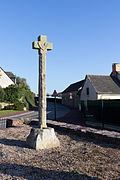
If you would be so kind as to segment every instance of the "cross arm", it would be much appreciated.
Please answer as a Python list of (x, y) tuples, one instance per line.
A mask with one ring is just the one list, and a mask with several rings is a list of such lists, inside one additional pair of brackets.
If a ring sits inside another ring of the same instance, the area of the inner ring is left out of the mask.
[(32, 49), (39, 49), (40, 48), (38, 42), (39, 41), (35, 41), (33, 42), (32, 43)]
[(32, 44), (32, 48), (35, 49), (41, 49), (46, 50), (44, 49), (48, 50), (52, 50), (53, 48), (53, 43), (44, 42), (38, 41), (34, 41)]
[(47, 43), (47, 50), (52, 50), (53, 48), (53, 43)]

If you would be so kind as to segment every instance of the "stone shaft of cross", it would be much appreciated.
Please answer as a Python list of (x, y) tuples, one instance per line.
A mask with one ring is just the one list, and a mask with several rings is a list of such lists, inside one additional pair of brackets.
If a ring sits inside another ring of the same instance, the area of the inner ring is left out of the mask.
[(33, 49), (38, 49), (39, 57), (39, 122), (41, 130), (43, 128), (47, 128), (46, 117), (46, 58), (47, 50), (52, 50), (53, 46), (53, 44), (52, 43), (48, 43), (47, 40), (47, 36), (43, 35), (42, 35), (38, 37), (38, 41), (34, 41), (33, 44)]

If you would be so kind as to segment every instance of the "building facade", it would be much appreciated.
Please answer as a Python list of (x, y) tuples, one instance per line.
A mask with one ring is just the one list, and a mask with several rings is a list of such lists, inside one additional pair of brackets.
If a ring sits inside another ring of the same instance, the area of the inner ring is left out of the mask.
[(85, 79), (85, 83), (82, 90), (80, 100), (89, 100), (106, 99), (120, 99), (120, 88), (116, 83), (111, 76), (101, 76), (91, 75), (87, 75)]
[(114, 63), (112, 66), (112, 71), (110, 75), (86, 75), (85, 80), (80, 81), (72, 84), (65, 89), (62, 93), (62, 104), (63, 104), (72, 108), (78, 108), (78, 107), (80, 104), (80, 100), (91, 100), (106, 99), (110, 100), (111, 99), (120, 99), (120, 64), (118, 63)]
[(5, 72), (0, 66), (0, 86), (3, 88), (9, 87), (8, 86), (13, 84), (14, 86), (14, 83)]
[(16, 76), (11, 72), (5, 72), (10, 79), (14, 82), (15, 85), (16, 83)]
[(80, 100), (88, 100), (105, 99), (120, 99), (120, 64), (116, 63), (115, 62), (112, 66), (112, 74), (111, 72), (110, 76), (98, 75), (86, 75), (85, 82), (81, 92), (81, 95)]
[(77, 82), (72, 84), (65, 89), (62, 93), (62, 104), (67, 106), (71, 108), (78, 108), (80, 97), (80, 92), (79, 94), (77, 93), (81, 91), (79, 90), (81, 90), (84, 83), (84, 80)]

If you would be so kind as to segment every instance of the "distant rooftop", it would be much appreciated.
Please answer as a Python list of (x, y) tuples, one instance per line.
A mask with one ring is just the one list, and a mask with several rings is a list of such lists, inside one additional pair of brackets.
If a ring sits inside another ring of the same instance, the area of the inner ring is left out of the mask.
[(110, 76), (100, 75), (86, 75), (87, 79), (88, 78), (95, 89), (97, 93), (105, 93), (109, 94), (107, 93), (112, 94), (120, 94), (120, 81), (116, 83), (115, 79)]
[(11, 72), (5, 72), (8, 76), (12, 78), (13, 77), (15, 77), (15, 75)]
[(67, 87), (62, 93), (73, 92), (74, 91), (78, 91), (83, 85), (85, 80), (81, 80), (81, 81), (74, 83)]

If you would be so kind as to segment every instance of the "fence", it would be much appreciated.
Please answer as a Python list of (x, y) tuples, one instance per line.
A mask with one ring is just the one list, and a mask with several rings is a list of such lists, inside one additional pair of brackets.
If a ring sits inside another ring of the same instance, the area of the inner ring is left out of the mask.
[(0, 119), (0, 129), (4, 129), (10, 127), (12, 127), (13, 121), (11, 119), (1, 118)]
[(2, 129), (6, 128), (7, 124), (7, 120), (3, 118), (0, 118), (0, 129)]
[(96, 120), (101, 121), (104, 125), (104, 121), (105, 122), (120, 123), (120, 100), (89, 100), (85, 101), (81, 101), (81, 111), (83, 112), (85, 119), (88, 114), (90, 115), (94, 115), (93, 116)]

